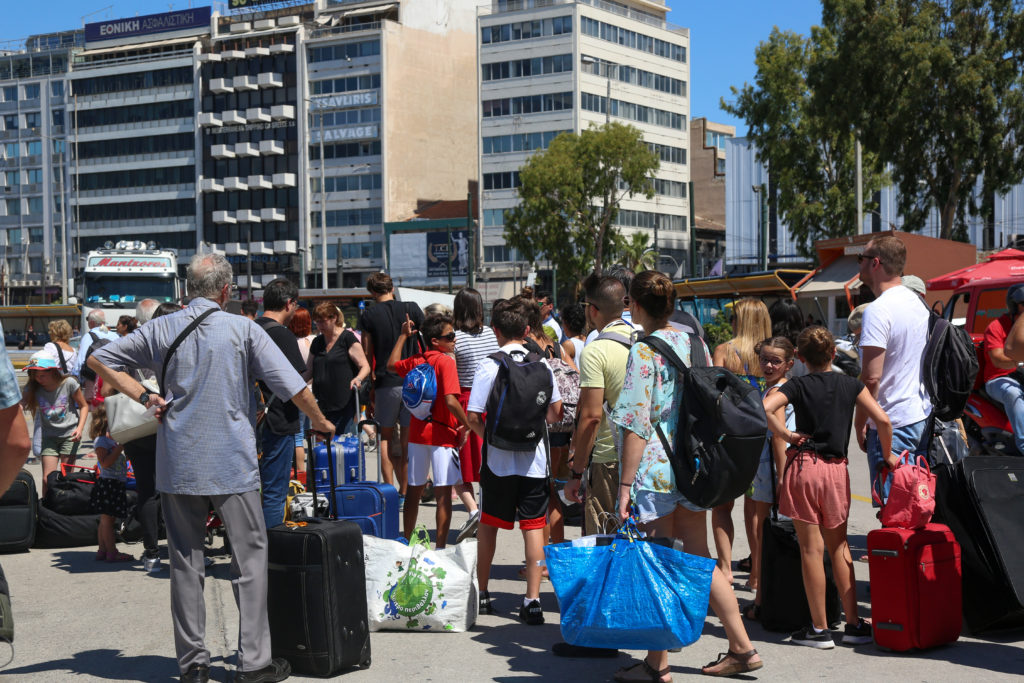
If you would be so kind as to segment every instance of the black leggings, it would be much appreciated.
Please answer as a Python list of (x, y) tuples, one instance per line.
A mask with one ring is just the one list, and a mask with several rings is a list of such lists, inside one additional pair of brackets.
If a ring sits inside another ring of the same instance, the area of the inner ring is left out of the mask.
[(143, 544), (146, 551), (153, 552), (158, 549), (158, 528), (160, 512), (160, 501), (155, 489), (156, 434), (129, 442), (124, 445), (126, 456), (131, 463), (136, 480), (136, 489), (138, 497), (136, 516), (142, 526)]

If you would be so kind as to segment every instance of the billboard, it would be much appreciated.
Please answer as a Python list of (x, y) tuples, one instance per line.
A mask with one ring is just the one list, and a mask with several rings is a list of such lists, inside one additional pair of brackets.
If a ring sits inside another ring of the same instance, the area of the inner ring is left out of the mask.
[(407, 286), (440, 286), (447, 283), (449, 262), (452, 279), (457, 282), (464, 282), (468, 276), (470, 263), (469, 242), (470, 233), (465, 229), (453, 229), (451, 231), (451, 253), (449, 254), (448, 230), (435, 230), (420, 232), (392, 233), (390, 237), (389, 272), (393, 278)]
[(111, 40), (169, 32), (208, 28), (211, 16), (211, 7), (200, 7), (184, 10), (90, 23), (85, 26), (85, 43)]

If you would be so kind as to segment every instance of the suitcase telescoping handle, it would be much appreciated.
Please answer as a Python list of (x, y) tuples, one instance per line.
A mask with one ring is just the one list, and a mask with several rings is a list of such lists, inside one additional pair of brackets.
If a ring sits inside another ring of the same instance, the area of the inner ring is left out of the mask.
[(360, 420), (357, 426), (357, 438), (359, 442), (360, 457), (359, 458), (359, 466), (360, 472), (359, 481), (366, 481), (365, 470), (365, 448), (361, 436), (364, 430), (364, 426), (369, 425), (373, 427), (376, 443), (376, 450), (378, 459), (377, 476), (377, 483), (383, 482), (382, 471), (382, 459), (380, 425), (377, 421), (368, 419)]
[(318, 505), (315, 469), (315, 459), (314, 450), (316, 443), (316, 436), (320, 436), (324, 441), (328, 462), (329, 481), (330, 487), (327, 497), (328, 501), (328, 510), (327, 517), (332, 518), (334, 493), (336, 485), (335, 476), (335, 469), (336, 465), (330, 435), (310, 429), (307, 433), (308, 446), (307, 463), (307, 484), (312, 486), (313, 500), (313, 517), (316, 518), (318, 513)]

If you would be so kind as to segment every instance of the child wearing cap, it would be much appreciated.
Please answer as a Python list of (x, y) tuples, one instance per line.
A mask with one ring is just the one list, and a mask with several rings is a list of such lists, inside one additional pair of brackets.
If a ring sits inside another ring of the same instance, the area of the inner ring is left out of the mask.
[(46, 480), (50, 473), (58, 470), (60, 463), (74, 463), (89, 412), (89, 407), (78, 382), (72, 377), (61, 373), (58, 360), (46, 352), (40, 352), (33, 355), (25, 369), (29, 374), (29, 380), (24, 389), (22, 405), (41, 423), (43, 474), (43, 495), (47, 488)]

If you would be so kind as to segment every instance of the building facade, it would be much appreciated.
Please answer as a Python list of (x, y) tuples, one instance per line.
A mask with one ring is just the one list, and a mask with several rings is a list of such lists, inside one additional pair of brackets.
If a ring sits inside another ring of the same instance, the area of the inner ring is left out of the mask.
[(725, 198), (725, 185), (727, 162), (726, 141), (735, 137), (735, 127), (710, 121), (703, 116), (692, 120), (690, 126), (692, 145), (692, 161), (691, 168), (694, 238), (693, 263), (692, 276), (699, 277), (706, 275), (724, 255), (726, 223)]
[(638, 196), (622, 201), (617, 227), (627, 235), (641, 230), (650, 236), (650, 244), (679, 264), (686, 262), (690, 243), (689, 168), (689, 32), (665, 21), (668, 10), (663, 0), (497, 0), (481, 11), (478, 22), (479, 100), (482, 283), (486, 298), (509, 295), (524, 265), (504, 241), (504, 213), (517, 204), (518, 169), (535, 150), (543, 149), (561, 132), (577, 132), (613, 119), (640, 129), (647, 144), (660, 155), (661, 165), (655, 177), (656, 195), (651, 201)]

